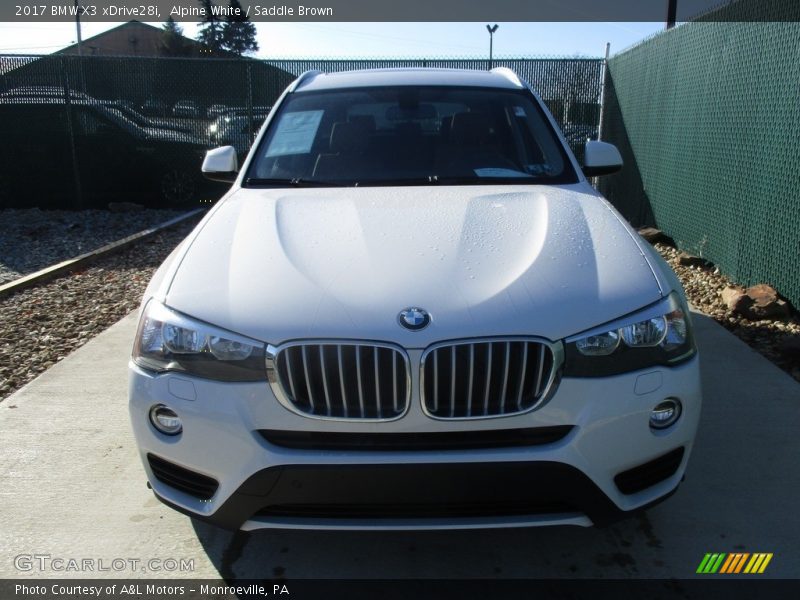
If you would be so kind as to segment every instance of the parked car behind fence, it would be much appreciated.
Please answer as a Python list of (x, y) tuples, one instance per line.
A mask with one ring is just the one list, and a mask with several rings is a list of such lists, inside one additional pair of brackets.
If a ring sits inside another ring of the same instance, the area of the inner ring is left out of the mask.
[(75, 93), (68, 103), (62, 95), (28, 97), (16, 95), (0, 97), (0, 118), (5, 124), (6, 135), (0, 150), (6, 173), (13, 173), (0, 184), (0, 206), (27, 206), (33, 194), (39, 207), (102, 207), (113, 201), (123, 199), (153, 206), (184, 205), (194, 200), (201, 182), (198, 172), (206, 146), (203, 140), (187, 132), (160, 127), (141, 116), (134, 118), (126, 106), (110, 106)]
[(173, 108), (172, 112), (176, 117), (199, 118), (202, 113), (200, 106), (195, 101), (189, 100), (184, 100), (176, 103)]
[(270, 107), (258, 107), (251, 110), (252, 118), (248, 117), (248, 111), (244, 109), (236, 109), (218, 117), (207, 129), (210, 146), (220, 146), (229, 145), (235, 148), (241, 159), (249, 149), (255, 136), (269, 113)]

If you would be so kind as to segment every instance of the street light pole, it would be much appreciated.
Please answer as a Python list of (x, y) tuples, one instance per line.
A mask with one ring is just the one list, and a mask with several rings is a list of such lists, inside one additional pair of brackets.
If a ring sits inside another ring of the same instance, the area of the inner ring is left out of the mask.
[(78, 55), (82, 57), (82, 38), (81, 34), (80, 13), (80, 0), (74, 0), (76, 23), (77, 41), (78, 51)]
[(497, 23), (492, 26), (487, 24), (486, 27), (489, 33), (490, 37), (489, 60), (489, 69), (491, 70), (493, 67), (493, 35), (498, 28)]
[(80, 78), (80, 88), (85, 94), (86, 90), (86, 85), (83, 61), (82, 41), (80, 17), (81, 15), (81, 5), (80, 0), (74, 0), (76, 27), (77, 40), (78, 54), (78, 63)]
[(667, 13), (665, 29), (670, 29), (674, 27), (676, 22), (677, 6), (677, 0), (667, 0)]

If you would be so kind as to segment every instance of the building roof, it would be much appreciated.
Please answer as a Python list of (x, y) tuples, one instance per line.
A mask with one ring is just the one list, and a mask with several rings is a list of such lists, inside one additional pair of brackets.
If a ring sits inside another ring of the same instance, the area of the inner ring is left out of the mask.
[[(84, 56), (128, 56), (155, 57), (169, 55), (165, 50), (164, 43), (165, 38), (163, 29), (135, 20), (131, 20), (121, 25), (81, 41), (81, 51)], [(225, 52), (216, 54), (211, 53), (203, 44), (185, 36), (180, 36), (185, 51), (180, 56), (210, 57), (217, 56), (231, 57), (229, 53)], [(78, 44), (76, 43), (54, 53), (75, 55), (79, 54)]]

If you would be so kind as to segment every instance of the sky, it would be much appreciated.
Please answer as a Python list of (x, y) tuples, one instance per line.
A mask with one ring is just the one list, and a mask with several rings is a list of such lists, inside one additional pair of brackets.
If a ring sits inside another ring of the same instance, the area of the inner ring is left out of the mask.
[[(317, 23), (261, 23), (256, 23), (260, 49), (254, 56), (265, 58), (430, 58), (488, 57), (489, 37), (485, 23)], [(546, 23), (500, 22), (493, 41), (494, 57), (570, 57), (577, 56), (600, 57), (604, 55), (606, 43), (610, 43), (612, 55), (663, 29), (663, 23)], [(0, 53), (31, 54), (48, 54), (76, 42), (76, 29), (74, 23), (38, 23), (0, 23)], [(82, 23), (83, 40), (122, 23)], [(197, 30), (197, 23), (181, 23), (186, 37), (195, 37)]]

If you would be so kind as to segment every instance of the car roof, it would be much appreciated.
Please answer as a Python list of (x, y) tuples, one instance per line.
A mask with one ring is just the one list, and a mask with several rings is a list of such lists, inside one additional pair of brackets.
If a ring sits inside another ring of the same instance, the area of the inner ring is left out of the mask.
[(526, 87), (511, 69), (501, 68), (485, 71), (462, 69), (416, 68), (389, 68), (339, 72), (333, 73), (308, 72), (300, 76), (293, 91), (300, 92), (359, 87), (408, 86), (450, 86), (483, 87), (510, 89), (522, 89)]

